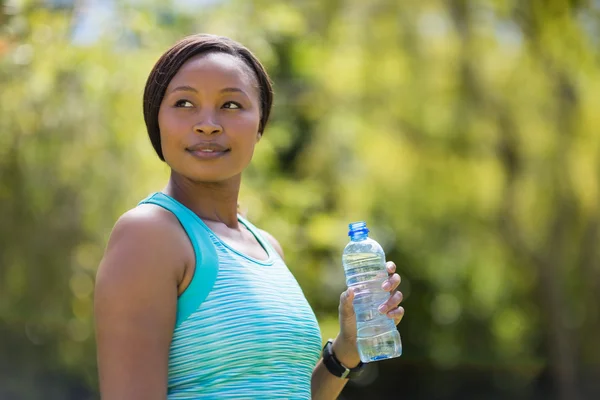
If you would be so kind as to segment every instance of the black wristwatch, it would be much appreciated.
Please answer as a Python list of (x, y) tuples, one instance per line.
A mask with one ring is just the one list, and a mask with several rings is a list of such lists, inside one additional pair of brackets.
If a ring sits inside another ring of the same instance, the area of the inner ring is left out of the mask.
[(329, 339), (323, 348), (322, 356), (323, 358), (323, 363), (330, 373), (334, 375), (343, 379), (352, 379), (358, 377), (362, 371), (364, 365), (361, 360), (357, 367), (352, 368), (348, 368), (341, 363), (337, 358), (333, 352), (332, 343), (333, 345), (333, 340)]

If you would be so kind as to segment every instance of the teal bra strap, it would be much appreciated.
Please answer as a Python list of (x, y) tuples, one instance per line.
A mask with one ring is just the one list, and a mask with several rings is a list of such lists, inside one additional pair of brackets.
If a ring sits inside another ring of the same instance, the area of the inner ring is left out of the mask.
[(246, 226), (265, 250), (266, 250), (268, 254), (270, 260), (274, 256), (279, 256), (279, 254), (271, 244), (271, 242), (265, 238), (257, 227), (240, 215), (238, 213), (238, 219), (242, 224)]
[(196, 262), (194, 274), (189, 285), (178, 299), (177, 309), (176, 328), (194, 312), (195, 312), (206, 298), (212, 289), (216, 280), (219, 265), (218, 258), (213, 242), (205, 225), (196, 214), (179, 202), (163, 193), (157, 192), (143, 200), (138, 204), (153, 204), (162, 207), (175, 215), (186, 232), (194, 249)]

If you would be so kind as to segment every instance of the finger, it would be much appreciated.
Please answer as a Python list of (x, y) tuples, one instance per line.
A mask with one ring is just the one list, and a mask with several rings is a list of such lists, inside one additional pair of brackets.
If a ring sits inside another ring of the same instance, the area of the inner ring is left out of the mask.
[(353, 305), (354, 293), (354, 288), (349, 288), (340, 295), (340, 300), (339, 311), (341, 317), (351, 317), (354, 313)]
[(389, 260), (386, 264), (386, 268), (389, 274), (391, 274), (395, 273), (396, 269), (396, 266), (394, 262), (390, 261)]
[(398, 307), (398, 306), (401, 302), (403, 298), (403, 296), (401, 292), (400, 291), (396, 291), (386, 302), (380, 305), (378, 309), (380, 313), (384, 314), (391, 310)]
[(386, 315), (394, 320), (394, 321), (397, 326), (402, 319), (404, 315), (404, 308), (400, 306), (390, 311), (388, 311)]
[(391, 291), (396, 289), (399, 285), (401, 281), (401, 277), (397, 274), (394, 274), (391, 276), (387, 278), (382, 285), (383, 290), (387, 291)]

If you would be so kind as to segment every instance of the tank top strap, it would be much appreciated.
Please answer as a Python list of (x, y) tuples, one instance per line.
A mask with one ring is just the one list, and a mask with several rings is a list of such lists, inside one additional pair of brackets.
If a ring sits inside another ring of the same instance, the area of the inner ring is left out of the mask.
[(265, 238), (260, 229), (259, 229), (249, 221), (242, 216), (243, 215), (238, 214), (238, 219), (253, 235), (257, 239), (260, 244), (267, 252), (270, 260), (273, 257), (279, 257), (279, 254), (272, 245), (270, 241)]
[(211, 236), (211, 232), (201, 219), (189, 209), (173, 198), (161, 192), (156, 192), (144, 199), (138, 204), (153, 204), (161, 207), (174, 214), (184, 229), (193, 247), (195, 255), (195, 270), (190, 284), (178, 299), (177, 309), (176, 328), (199, 308), (212, 289), (216, 280), (219, 267), (219, 259)]

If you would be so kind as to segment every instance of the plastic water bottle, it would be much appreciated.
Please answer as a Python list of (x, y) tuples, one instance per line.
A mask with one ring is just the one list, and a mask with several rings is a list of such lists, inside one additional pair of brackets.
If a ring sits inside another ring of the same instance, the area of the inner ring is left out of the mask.
[(390, 298), (390, 294), (381, 288), (388, 275), (385, 264), (385, 255), (381, 246), (374, 240), (368, 237), (368, 230), (364, 221), (349, 224), (349, 235), (351, 240), (346, 246), (343, 252), (342, 260), (345, 272), (347, 286), (354, 288), (355, 296), (353, 302), (357, 323), (357, 345), (361, 361), (365, 363), (390, 358), (399, 357), (402, 353), (402, 347), (400, 335), (392, 319), (378, 311), (378, 307)]

